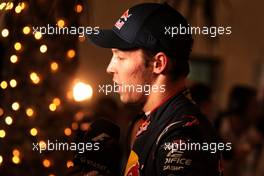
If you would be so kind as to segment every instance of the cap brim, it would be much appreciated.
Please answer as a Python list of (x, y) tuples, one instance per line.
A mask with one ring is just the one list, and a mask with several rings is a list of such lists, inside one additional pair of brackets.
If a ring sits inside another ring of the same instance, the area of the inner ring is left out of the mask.
[(88, 35), (88, 37), (94, 44), (104, 48), (111, 48), (126, 49), (130, 49), (137, 48), (137, 46), (133, 44), (129, 43), (122, 39), (112, 30), (99, 30), (101, 31), (97, 34), (94, 34)]

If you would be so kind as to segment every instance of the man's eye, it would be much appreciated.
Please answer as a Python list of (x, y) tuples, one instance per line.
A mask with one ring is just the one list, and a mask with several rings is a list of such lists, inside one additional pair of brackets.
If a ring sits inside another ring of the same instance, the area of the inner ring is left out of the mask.
[(124, 60), (124, 58), (120, 57), (116, 57), (116, 59), (120, 60)]

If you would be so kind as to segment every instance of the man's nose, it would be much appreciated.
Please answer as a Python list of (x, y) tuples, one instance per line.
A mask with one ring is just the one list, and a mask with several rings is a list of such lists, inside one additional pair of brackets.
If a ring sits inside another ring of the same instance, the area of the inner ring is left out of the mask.
[(114, 69), (115, 65), (115, 60), (113, 56), (106, 70), (106, 72), (110, 74), (115, 72), (115, 67)]

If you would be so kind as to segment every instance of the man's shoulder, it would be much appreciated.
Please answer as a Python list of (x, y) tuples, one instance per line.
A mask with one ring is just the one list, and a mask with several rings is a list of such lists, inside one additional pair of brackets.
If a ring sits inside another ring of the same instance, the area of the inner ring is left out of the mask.
[[(201, 113), (197, 106), (190, 101), (182, 99), (174, 104), (172, 102), (170, 109), (175, 113), (171, 113), (167, 118), (170, 118), (170, 121), (159, 135), (156, 141), (155, 153), (157, 153), (156, 168), (157, 166), (157, 173), (162, 173), (162, 175), (184, 175), (188, 174), (203, 175), (219, 175), (222, 173), (218, 170), (220, 158), (220, 152), (212, 153), (202, 150), (207, 148), (206, 144), (210, 145), (218, 142), (219, 141), (216, 133), (208, 119)], [(174, 109), (173, 108), (174, 105), (180, 103), (181, 106)], [(198, 171), (201, 174), (197, 174)], [(183, 150), (180, 148), (183, 147)]]
[(161, 138), (167, 138), (169, 135), (170, 137), (177, 136), (187, 136), (190, 138), (197, 140), (204, 140), (209, 141), (218, 139), (216, 132), (211, 123), (205, 115), (203, 115), (198, 107), (190, 98), (186, 96), (183, 96), (176, 99), (169, 104), (167, 108), (168, 108), (170, 113), (166, 114), (167, 113), (163, 114), (163, 118), (165, 118), (169, 119), (169, 121), (163, 129), (158, 138), (157, 143), (158, 143)]

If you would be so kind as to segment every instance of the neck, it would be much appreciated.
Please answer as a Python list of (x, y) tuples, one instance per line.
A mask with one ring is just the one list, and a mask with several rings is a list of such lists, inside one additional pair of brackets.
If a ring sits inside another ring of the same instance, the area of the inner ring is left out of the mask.
[(172, 82), (168, 80), (158, 82), (153, 85), (155, 85), (159, 87), (159, 88), (162, 87), (166, 90), (163, 92), (161, 92), (160, 89), (156, 92), (151, 92), (147, 99), (147, 100), (143, 107), (143, 111), (146, 112), (144, 113), (152, 111), (159, 106), (165, 101), (173, 95), (175, 95), (180, 92), (186, 87), (185, 82), (185, 78), (182, 78), (178, 80), (173, 82)]

